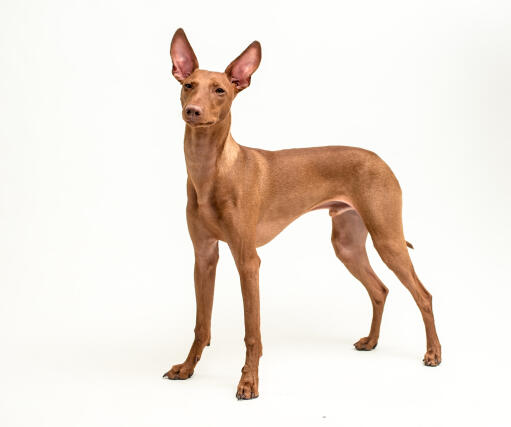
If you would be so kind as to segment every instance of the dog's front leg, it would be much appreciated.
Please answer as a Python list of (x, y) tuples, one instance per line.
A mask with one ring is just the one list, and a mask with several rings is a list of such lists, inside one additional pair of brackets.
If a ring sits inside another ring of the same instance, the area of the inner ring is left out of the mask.
[(242, 239), (238, 243), (229, 245), (231, 249), (240, 277), (244, 309), (246, 356), (245, 364), (242, 369), (242, 375), (237, 390), (236, 397), (239, 399), (250, 399), (258, 397), (258, 371), (259, 359), (262, 354), (262, 348), (260, 328), (259, 272), (260, 262), (254, 243), (249, 242), (253, 239)]
[(216, 268), (219, 257), (218, 245), (218, 241), (207, 234), (204, 228), (196, 218), (193, 212), (187, 212), (189, 229), (194, 248), (195, 256), (194, 279), (197, 309), (196, 314), (195, 337), (187, 358), (184, 363), (172, 366), (174, 367), (163, 376), (172, 379), (187, 379), (191, 377), (197, 364), (201, 357), (204, 347), (210, 343), (211, 335), (211, 320), (214, 292)]

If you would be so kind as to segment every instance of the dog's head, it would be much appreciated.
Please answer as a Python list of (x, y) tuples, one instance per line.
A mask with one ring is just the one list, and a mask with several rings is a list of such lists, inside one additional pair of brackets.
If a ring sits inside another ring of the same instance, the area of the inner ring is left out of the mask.
[(232, 102), (236, 94), (250, 85), (251, 76), (258, 68), (261, 58), (261, 47), (259, 42), (255, 41), (248, 46), (235, 60), (231, 62), (224, 72), (212, 72), (204, 70), (200, 70), (196, 56), (183, 30), (179, 28), (173, 36), (170, 48), (170, 53), (173, 65), (172, 74), (182, 84), (181, 101), (183, 107), (182, 116), (187, 124), (194, 127), (201, 127), (210, 126), (224, 119), (230, 111)]

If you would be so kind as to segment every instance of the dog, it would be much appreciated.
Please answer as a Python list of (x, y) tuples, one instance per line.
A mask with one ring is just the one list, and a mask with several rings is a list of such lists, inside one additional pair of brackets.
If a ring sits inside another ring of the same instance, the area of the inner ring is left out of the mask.
[(236, 143), (230, 132), (231, 118), (230, 107), (236, 96), (250, 85), (251, 77), (261, 62), (261, 45), (255, 40), (222, 72), (200, 70), (196, 56), (183, 30), (178, 28), (172, 39), (170, 50), (173, 76), (181, 83), (182, 118), (185, 122), (184, 148), (187, 172), (187, 222), (195, 256), (194, 278), (197, 308), (194, 340), (185, 362), (174, 366), (163, 377), (174, 380), (190, 378), (205, 346), (210, 344), (212, 308), (216, 267), (219, 256), (218, 241), (227, 242), (240, 276), (244, 310), (246, 357), (236, 395), (237, 399), (252, 399), (259, 396), (258, 366), (262, 351), (260, 327), (259, 272), (260, 263), (257, 248), (269, 242), (294, 220), (311, 210), (328, 209), (332, 223), (331, 241), (337, 256), (366, 289), (372, 302), (373, 314), (369, 335), (354, 344), (356, 350), (372, 350), (377, 346), (383, 309), (388, 290), (371, 268), (365, 247), (368, 232), (380, 257), (410, 292), (421, 312), (426, 330), (427, 348), (423, 361), (426, 366), (438, 366), (441, 361), (441, 346), (437, 336), (432, 307), (432, 297), (416, 275), (406, 246), (413, 247), (405, 240), (402, 223), (402, 198), (400, 186), (389, 166), (374, 153), (363, 149), (345, 146), (331, 146), (273, 151), (245, 147)]

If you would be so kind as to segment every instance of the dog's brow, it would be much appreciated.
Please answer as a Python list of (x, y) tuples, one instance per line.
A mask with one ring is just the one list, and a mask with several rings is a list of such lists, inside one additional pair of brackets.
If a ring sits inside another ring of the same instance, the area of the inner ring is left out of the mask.
[(210, 82), (211, 85), (214, 85), (219, 86), (223, 84), (223, 83), (216, 79), (212, 79)]

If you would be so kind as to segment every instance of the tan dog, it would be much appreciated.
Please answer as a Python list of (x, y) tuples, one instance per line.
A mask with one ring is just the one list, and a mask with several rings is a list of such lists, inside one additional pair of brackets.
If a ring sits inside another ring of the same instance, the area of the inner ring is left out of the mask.
[(441, 347), (436, 332), (432, 308), (432, 297), (415, 274), (403, 233), (401, 188), (391, 169), (374, 153), (358, 148), (337, 146), (269, 151), (245, 147), (236, 143), (230, 133), (231, 103), (239, 92), (249, 86), (251, 77), (258, 67), (261, 59), (261, 45), (255, 41), (222, 72), (212, 72), (198, 69), (198, 62), (183, 30), (178, 28), (172, 40), (170, 51), (173, 64), (172, 73), (182, 85), (181, 97), (183, 119), (186, 123), (184, 145), (187, 173), (187, 221), (195, 253), (194, 275), (197, 309), (194, 341), (185, 362), (175, 366), (163, 376), (172, 379), (186, 379), (191, 377), (204, 348), (210, 341), (210, 328), (219, 239), (228, 244), (239, 272), (244, 306), (246, 360), (236, 394), (238, 400), (258, 397), (258, 365), (262, 350), (260, 330), (259, 277), (260, 260), (256, 248), (269, 242), (297, 217), (316, 209), (328, 209), (332, 220), (332, 243), (337, 256), (368, 291), (373, 307), (373, 316), (369, 335), (355, 343), (356, 350), (371, 350), (377, 346), (383, 309), (388, 290), (372, 270), (366, 253), (365, 244), (368, 231), (381, 258), (411, 293), (421, 312), (426, 329), (427, 349), (423, 363), (436, 367), (441, 361)]

